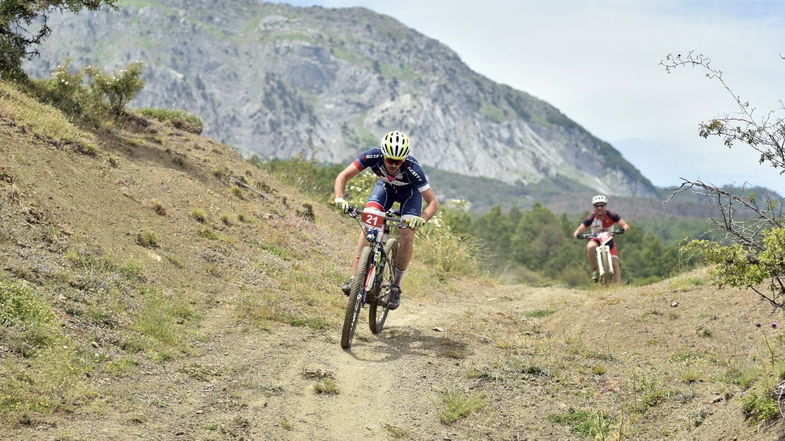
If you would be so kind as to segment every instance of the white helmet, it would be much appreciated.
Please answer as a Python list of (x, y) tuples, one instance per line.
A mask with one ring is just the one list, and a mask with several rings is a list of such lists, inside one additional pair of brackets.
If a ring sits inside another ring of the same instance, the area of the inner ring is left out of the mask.
[(606, 196), (601, 194), (598, 194), (592, 198), (592, 205), (599, 204), (597, 203), (602, 203), (607, 204), (608, 200)]
[(402, 132), (396, 130), (386, 133), (381, 142), (381, 149), (384, 157), (387, 158), (397, 160), (405, 159), (410, 154), (409, 142), (408, 137)]

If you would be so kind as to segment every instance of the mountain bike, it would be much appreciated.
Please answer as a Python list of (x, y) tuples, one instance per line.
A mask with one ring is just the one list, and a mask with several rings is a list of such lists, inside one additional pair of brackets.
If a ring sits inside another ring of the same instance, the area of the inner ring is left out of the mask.
[(341, 347), (346, 349), (350, 347), (363, 305), (367, 304), (369, 308), (369, 327), (373, 334), (381, 333), (389, 311), (388, 304), (389, 288), (393, 275), (392, 267), (398, 252), (398, 240), (396, 236), (397, 230), (406, 227), (399, 214), (391, 210), (385, 213), (374, 210), (361, 211), (350, 205), (347, 214), (356, 220), (363, 230), (369, 244), (362, 249), (357, 269), (353, 277), (342, 330)]
[(597, 241), (599, 245), (595, 248), (597, 263), (597, 267), (599, 275), (599, 282), (604, 285), (610, 285), (614, 280), (614, 271), (611, 252), (610, 243), (616, 235), (623, 234), (624, 230), (617, 231), (608, 231), (597, 233), (578, 234), (577, 239), (593, 239)]

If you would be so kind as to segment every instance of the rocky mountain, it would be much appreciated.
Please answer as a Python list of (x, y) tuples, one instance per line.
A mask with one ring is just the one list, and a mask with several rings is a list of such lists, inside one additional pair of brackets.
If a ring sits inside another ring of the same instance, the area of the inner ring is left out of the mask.
[(393, 19), (362, 8), (332, 9), (317, 7), (304, 8), (249, 0), (229, 0), (218, 3), (205, 0), (122, 0), (116, 10), (51, 17), (49, 25), (54, 29), (39, 57), (26, 65), (31, 76), (47, 77), (57, 65), (70, 57), (76, 67), (91, 63), (106, 69), (118, 69), (136, 60), (145, 61), (145, 89), (133, 104), (139, 107), (181, 108), (202, 117), (206, 125), (205, 134), (235, 147), (243, 153), (269, 157), (288, 157), (299, 154), (325, 162), (348, 162), (363, 148), (377, 145), (379, 137), (390, 128), (409, 132), (414, 154), (424, 163), (456, 174), (497, 179), (509, 183), (535, 184), (545, 179), (578, 182), (597, 191), (626, 196), (656, 196), (653, 185), (612, 146), (596, 137), (546, 102), (528, 94), (494, 82), (470, 70), (452, 50)]

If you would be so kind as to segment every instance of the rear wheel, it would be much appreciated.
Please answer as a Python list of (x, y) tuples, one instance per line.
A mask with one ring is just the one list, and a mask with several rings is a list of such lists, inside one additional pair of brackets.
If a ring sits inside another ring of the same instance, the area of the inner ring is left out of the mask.
[(613, 272), (612, 263), (610, 260), (610, 254), (607, 250), (603, 250), (599, 255), (600, 259), (601, 271), (601, 283), (604, 285), (609, 285), (613, 280), (614, 275)]
[(356, 273), (353, 278), (347, 306), (345, 311), (345, 315), (341, 339), (341, 347), (345, 349), (349, 348), (354, 335), (359, 317), (362, 307), (362, 290), (363, 290), (370, 264), (370, 247), (366, 247), (362, 250)]
[(377, 286), (376, 301), (371, 304), (369, 308), (369, 326), (372, 333), (376, 334), (382, 331), (385, 322), (389, 311), (387, 304), (389, 297), (388, 288), (392, 280), (393, 274), (393, 267), (396, 259), (398, 248), (398, 239), (389, 239), (385, 246), (386, 263), (381, 286)]

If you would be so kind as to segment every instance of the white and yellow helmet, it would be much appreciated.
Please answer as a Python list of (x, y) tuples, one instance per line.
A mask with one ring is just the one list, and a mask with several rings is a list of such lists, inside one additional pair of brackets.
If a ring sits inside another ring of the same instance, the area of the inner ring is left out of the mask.
[(407, 136), (401, 132), (396, 130), (386, 133), (381, 142), (381, 149), (384, 157), (389, 159), (400, 160), (405, 159), (410, 153), (409, 141)]

